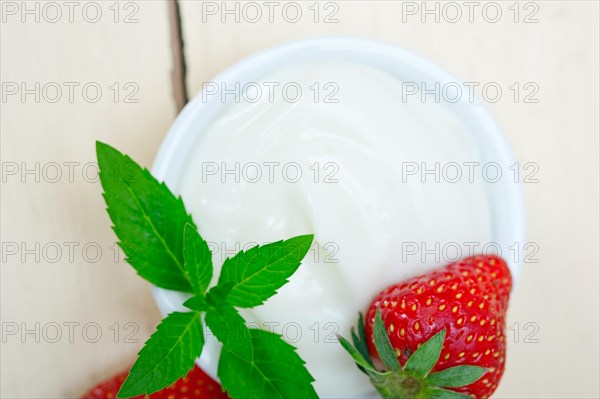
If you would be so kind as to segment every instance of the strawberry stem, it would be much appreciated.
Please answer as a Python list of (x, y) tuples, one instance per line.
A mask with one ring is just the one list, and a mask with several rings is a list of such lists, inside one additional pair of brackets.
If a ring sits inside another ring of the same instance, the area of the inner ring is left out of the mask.
[(425, 394), (427, 387), (418, 379), (409, 375), (409, 374), (401, 370), (393, 373), (378, 381), (372, 379), (373, 385), (384, 399), (412, 398), (417, 399), (426, 398)]

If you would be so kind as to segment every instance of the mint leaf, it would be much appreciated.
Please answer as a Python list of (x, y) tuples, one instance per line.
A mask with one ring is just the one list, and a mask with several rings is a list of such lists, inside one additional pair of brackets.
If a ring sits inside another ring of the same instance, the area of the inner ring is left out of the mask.
[(219, 279), (218, 285), (234, 283), (228, 295), (229, 303), (238, 307), (247, 308), (260, 305), (275, 293), (297, 269), (312, 244), (313, 234), (295, 237), (285, 241), (281, 241), (251, 248), (247, 252), (241, 251), (233, 257), (225, 260)]
[(96, 149), (101, 183), (104, 191), (103, 195), (107, 206), (107, 211), (113, 223), (113, 228), (119, 240), (119, 245), (127, 256), (127, 260), (136, 270), (141, 277), (162, 288), (190, 292), (191, 285), (184, 268), (183, 249), (183, 231), (186, 224), (194, 224), (187, 212), (181, 199), (174, 196), (164, 183), (159, 183), (147, 169), (143, 169), (128, 156), (121, 153), (107, 144), (96, 142)]
[(185, 301), (182, 305), (192, 310), (203, 312), (209, 309), (210, 305), (207, 302), (205, 297), (203, 296), (193, 296)]
[(223, 303), (218, 306), (210, 308), (206, 313), (205, 322), (215, 336), (229, 351), (233, 352), (246, 361), (251, 361), (253, 357), (252, 350), (252, 345), (250, 333), (242, 317), (234, 307), (226, 303)]
[(405, 368), (406, 371), (411, 373), (418, 377), (425, 377), (436, 364), (440, 356), (443, 345), (443, 343), (446, 333), (445, 329), (439, 332), (419, 347), (409, 358), (406, 363)]
[(170, 385), (186, 374), (193, 368), (195, 359), (200, 355), (204, 342), (200, 313), (196, 312), (183, 313), (175, 312), (168, 315), (160, 324), (140, 352), (137, 359), (117, 396), (122, 399), (156, 392)]
[(207, 294), (207, 298), (214, 304), (218, 303), (227, 302), (227, 297), (235, 284), (232, 282), (229, 282), (220, 284), (211, 288)]
[(185, 268), (189, 276), (193, 290), (197, 294), (203, 295), (205, 292), (212, 278), (213, 269), (211, 252), (207, 244), (198, 233), (193, 225), (186, 224), (184, 230), (184, 241), (183, 245), (184, 263)]
[(448, 368), (432, 374), (427, 377), (426, 381), (432, 385), (440, 387), (459, 387), (469, 385), (480, 379), (488, 370), (485, 368), (477, 366), (463, 365)]
[(253, 351), (253, 357), (252, 361), (245, 360), (237, 354), (224, 347), (220, 359), (218, 370), (218, 374), (223, 387), (232, 399), (262, 398), (269, 399), (276, 398), (280, 399), (297, 398), (318, 398), (312, 384), (314, 380), (304, 366), (304, 362), (296, 352), (295, 348), (284, 341), (280, 335), (257, 329), (250, 329)]
[(378, 353), (382, 361), (390, 370), (395, 371), (400, 370), (400, 366), (388, 336), (387, 331), (382, 319), (381, 313), (379, 308), (377, 307), (374, 324), (374, 342)]

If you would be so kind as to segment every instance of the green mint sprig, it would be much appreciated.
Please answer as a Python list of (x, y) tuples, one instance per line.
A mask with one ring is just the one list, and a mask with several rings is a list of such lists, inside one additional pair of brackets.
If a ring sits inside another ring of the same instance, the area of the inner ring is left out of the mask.
[(218, 374), (223, 388), (232, 399), (253, 398), (318, 398), (312, 384), (314, 380), (294, 347), (277, 334), (247, 327), (245, 321), (236, 308), (251, 308), (263, 303), (277, 292), (297, 269), (312, 244), (313, 235), (306, 235), (251, 248), (225, 260), (217, 284), (209, 288), (213, 275), (212, 255), (207, 244), (198, 232), (180, 197), (175, 197), (164, 183), (158, 182), (147, 169), (142, 168), (129, 157), (106, 144), (97, 141), (96, 146), (101, 183), (108, 213), (113, 223), (113, 228), (126, 255), (126, 261), (131, 264), (140, 276), (159, 287), (191, 293), (192, 297), (184, 303), (190, 312), (174, 312), (164, 318), (143, 348), (117, 396), (123, 398), (154, 393), (172, 384), (191, 370), (204, 345), (204, 322), (223, 345), (218, 368)]

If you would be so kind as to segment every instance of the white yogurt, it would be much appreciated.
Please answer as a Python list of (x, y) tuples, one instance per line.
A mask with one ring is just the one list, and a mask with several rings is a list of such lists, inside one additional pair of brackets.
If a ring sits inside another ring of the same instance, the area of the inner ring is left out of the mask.
[[(273, 327), (295, 345), (316, 380), (315, 387), (321, 398), (373, 396), (370, 384), (337, 342), (335, 332), (347, 336), (360, 311), (365, 311), (374, 295), (390, 284), (427, 271), (445, 262), (429, 256), (424, 263), (419, 256), (402, 256), (408, 242), (431, 249), (450, 243), (489, 242), (492, 238), (489, 204), (483, 183), (469, 183), (465, 178), (456, 183), (436, 183), (430, 176), (425, 184), (418, 177), (402, 178), (403, 162), (425, 162), (431, 167), (434, 163), (479, 161), (480, 157), (467, 129), (444, 105), (433, 102), (422, 103), (417, 95), (403, 101), (402, 82), (390, 74), (371, 67), (350, 63), (320, 63), (287, 67), (257, 83), (265, 88), (264, 82), (297, 82), (303, 90), (302, 99), (294, 104), (278, 95), (273, 102), (264, 92), (257, 103), (244, 102), (228, 104), (199, 136), (177, 187), (205, 239), (220, 247), (214, 258), (216, 282), (226, 249), (235, 253), (236, 244), (265, 243), (313, 232), (317, 244), (286, 286), (262, 306), (243, 313), (247, 320), (257, 321), (262, 328)], [(318, 103), (310, 87), (315, 83), (334, 82), (340, 90), (333, 96), (339, 103), (323, 103), (323, 95), (334, 90), (321, 91)], [(205, 349), (208, 357), (218, 351), (218, 343), (210, 338)], [(215, 375), (216, 363), (212, 357), (202, 365)], [(223, 174), (224, 166), (232, 171), (239, 161), (239, 183), (235, 173)], [(295, 184), (297, 167), (290, 162), (299, 164), (302, 175)], [(257, 170), (262, 170), (262, 177), (255, 183)]]

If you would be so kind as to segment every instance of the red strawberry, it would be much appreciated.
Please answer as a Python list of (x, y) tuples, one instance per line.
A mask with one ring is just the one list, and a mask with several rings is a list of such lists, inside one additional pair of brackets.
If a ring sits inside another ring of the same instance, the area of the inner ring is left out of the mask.
[[(466, 397), (458, 392), (480, 399), (488, 398), (495, 390), (503, 373), (506, 347), (505, 336), (505, 316), (512, 284), (511, 275), (504, 260), (496, 256), (474, 256), (421, 276), (388, 287), (375, 297), (367, 313), (363, 339), (353, 333), (354, 342), (361, 356), (370, 363), (369, 355), (376, 361), (369, 364), (358, 362), (361, 369), (367, 373), (384, 397), (395, 398)], [(356, 353), (346, 340), (341, 339), (343, 346), (356, 358)], [(383, 372), (375, 366), (382, 366), (388, 369)]]
[[(220, 385), (212, 379), (199, 368), (195, 366), (186, 377), (182, 378), (170, 386), (160, 391), (147, 396), (139, 396), (132, 399), (227, 399), (228, 397), (221, 389)], [(118, 374), (112, 378), (101, 383), (85, 394), (81, 399), (114, 399), (128, 374), (128, 370)]]

